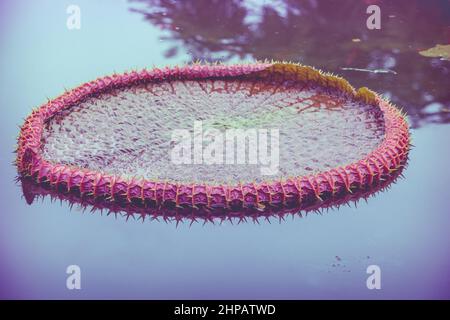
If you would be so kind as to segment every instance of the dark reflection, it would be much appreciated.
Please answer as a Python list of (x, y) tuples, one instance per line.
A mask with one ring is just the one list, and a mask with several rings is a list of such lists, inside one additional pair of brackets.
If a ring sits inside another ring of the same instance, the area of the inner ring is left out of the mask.
[(360, 191), (344, 196), (339, 196), (328, 201), (314, 201), (300, 206), (296, 204), (280, 206), (266, 206), (263, 211), (252, 208), (242, 208), (236, 211), (201, 208), (195, 209), (184, 207), (175, 208), (160, 204), (153, 206), (141, 203), (121, 203), (117, 201), (113, 202), (95, 198), (86, 194), (82, 195), (78, 193), (53, 188), (50, 184), (39, 184), (29, 177), (18, 177), (17, 181), (21, 184), (23, 196), (30, 206), (39, 198), (48, 198), (68, 202), (71, 209), (76, 205), (85, 211), (96, 212), (102, 214), (118, 216), (128, 219), (154, 220), (167, 222), (180, 223), (220, 223), (227, 221), (234, 223), (251, 222), (258, 223), (262, 221), (284, 221), (288, 216), (299, 217), (313, 213), (321, 214), (331, 208), (338, 208), (343, 205), (349, 205), (353, 202), (355, 206), (359, 200), (366, 200), (385, 190), (401, 176), (402, 168), (388, 179), (383, 179), (367, 191)]
[[(166, 57), (172, 57), (184, 51), (193, 59), (228, 61), (233, 58), (270, 59), (297, 61), (345, 76), (355, 87), (366, 86), (389, 97), (395, 103), (407, 111), (413, 127), (418, 127), (426, 123), (450, 123), (450, 61), (437, 58), (422, 57), (418, 52), (450, 41), (450, 3), (446, 0), (423, 1), (419, 0), (373, 1), (341, 0), (331, 1), (303, 0), (252, 1), (192, 0), (181, 1), (163, 0), (131, 0), (131, 10), (143, 15), (145, 20), (163, 30), (162, 40), (171, 43), (171, 48), (166, 51)], [(381, 7), (381, 30), (369, 30), (366, 26), (366, 7), (374, 2)]]

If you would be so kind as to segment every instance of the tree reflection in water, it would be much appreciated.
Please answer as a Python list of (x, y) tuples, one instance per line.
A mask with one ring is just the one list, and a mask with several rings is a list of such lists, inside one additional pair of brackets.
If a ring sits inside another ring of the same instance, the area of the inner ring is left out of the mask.
[[(376, 91), (384, 94), (407, 111), (412, 127), (418, 127), (428, 123), (450, 123), (450, 61), (437, 58), (422, 57), (418, 52), (436, 45), (450, 43), (450, 3), (446, 0), (432, 0), (360, 1), (348, 0), (330, 1), (304, 0), (251, 1), (193, 0), (180, 1), (166, 0), (130, 0), (131, 11), (143, 15), (145, 20), (165, 31), (162, 39), (170, 42), (173, 46), (164, 53), (168, 58), (176, 56), (182, 50), (188, 53), (193, 60), (226, 61), (233, 59), (270, 59), (296, 61), (339, 74), (350, 80), (354, 86), (367, 86)], [(374, 2), (381, 7), (381, 30), (369, 30), (366, 26), (366, 7)], [(368, 70), (382, 70), (375, 73)]]

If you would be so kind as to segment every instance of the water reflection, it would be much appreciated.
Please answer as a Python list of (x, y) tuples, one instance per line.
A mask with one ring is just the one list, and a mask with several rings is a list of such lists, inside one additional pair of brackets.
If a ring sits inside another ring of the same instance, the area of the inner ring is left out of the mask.
[[(445, 44), (450, 42), (450, 3), (445, 0), (356, 1), (352, 0), (337, 1), (293, 0), (261, 1), (246, 1), (196, 0), (184, 1), (162, 0), (130, 0), (131, 11), (142, 15), (145, 20), (163, 30), (162, 39), (172, 45), (165, 53), (166, 57), (174, 57), (184, 50), (194, 60), (198, 59), (227, 61), (233, 59), (271, 59), (297, 61), (339, 74), (350, 80), (354, 86), (367, 86), (388, 96), (392, 101), (405, 109), (409, 116), (413, 128), (429, 123), (450, 123), (450, 60), (420, 56), (419, 51), (433, 47), (437, 44)], [(366, 7), (374, 2), (381, 7), (381, 30), (369, 30), (366, 26)]]

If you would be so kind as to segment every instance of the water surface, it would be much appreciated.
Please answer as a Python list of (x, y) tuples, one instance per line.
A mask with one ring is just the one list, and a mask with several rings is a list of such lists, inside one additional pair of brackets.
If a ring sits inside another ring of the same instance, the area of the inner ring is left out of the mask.
[[(1, 4), (0, 59), (0, 104), (2, 108), (0, 186), (0, 297), (5, 298), (145, 298), (153, 299), (228, 298), (278, 298), (289, 299), (312, 298), (450, 298), (450, 271), (448, 186), (450, 182), (449, 160), (450, 61), (420, 55), (419, 51), (449, 42), (450, 7), (447, 1), (377, 1), (382, 13), (382, 30), (368, 30), (365, 25), (367, 3), (363, 1), (247, 1), (110, 1), (76, 1), (81, 8), (82, 25), (80, 30), (67, 30), (66, 23), (68, 1), (22, 1)], [(398, 180), (389, 190), (357, 204), (280, 222), (276, 220), (233, 224), (225, 221), (222, 225), (180, 224), (136, 220), (90, 213), (65, 203), (51, 202), (49, 198), (28, 205), (23, 198), (20, 185), (15, 183), (14, 148), (19, 126), (32, 108), (70, 88), (103, 75), (143, 67), (182, 64), (196, 59), (238, 61), (264, 58), (296, 61), (316, 66), (343, 76), (356, 86), (365, 85), (389, 97), (406, 111), (412, 127), (413, 147), (403, 179)], [(366, 268), (374, 263), (382, 269), (382, 290), (368, 290), (366, 286)], [(82, 290), (66, 289), (66, 266), (78, 264), (82, 271)]]

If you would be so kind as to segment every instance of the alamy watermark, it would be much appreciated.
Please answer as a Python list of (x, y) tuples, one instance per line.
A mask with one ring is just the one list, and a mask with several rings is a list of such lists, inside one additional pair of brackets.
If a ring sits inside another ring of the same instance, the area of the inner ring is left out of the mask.
[(172, 132), (171, 141), (171, 162), (178, 165), (186, 164), (227, 165), (240, 165), (244, 164), (260, 166), (260, 171), (262, 175), (277, 175), (279, 167), (279, 129), (258, 129), (254, 128), (244, 129), (227, 129), (223, 132), (215, 128), (208, 128), (204, 130), (202, 121), (194, 121), (193, 130), (193, 134), (187, 129), (177, 129)]
[(377, 289), (381, 289), (381, 268), (377, 265), (369, 265), (366, 270), (366, 273), (370, 275), (367, 279), (366, 281), (366, 285), (369, 290)]
[(75, 289), (80, 290), (81, 288), (81, 268), (77, 265), (69, 265), (66, 269), (66, 273), (69, 275), (66, 280), (66, 288), (69, 290), (73, 290)]
[(68, 30), (77, 30), (81, 29), (81, 10), (79, 6), (77, 5), (72, 5), (74, 4), (67, 6), (66, 12), (68, 15), (66, 22), (66, 26)]
[(377, 30), (381, 29), (381, 10), (379, 6), (377, 5), (371, 5), (367, 7), (366, 12), (366, 13), (371, 15), (366, 19), (366, 25), (369, 30), (373, 30), (377, 29)]

